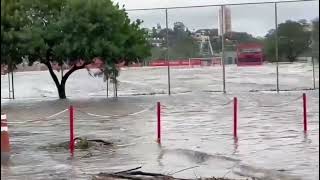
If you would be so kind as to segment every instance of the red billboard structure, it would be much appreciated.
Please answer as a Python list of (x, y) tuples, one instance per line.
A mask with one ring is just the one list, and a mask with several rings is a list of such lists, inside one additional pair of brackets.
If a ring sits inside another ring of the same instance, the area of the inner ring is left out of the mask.
[(258, 43), (242, 43), (237, 45), (237, 64), (238, 66), (255, 65), (262, 65), (265, 59), (265, 56), (263, 52), (263, 45), (262, 45)]

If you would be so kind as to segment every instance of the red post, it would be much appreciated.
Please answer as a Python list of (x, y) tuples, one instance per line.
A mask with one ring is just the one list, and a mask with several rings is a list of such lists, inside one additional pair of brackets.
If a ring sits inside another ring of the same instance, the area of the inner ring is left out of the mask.
[(74, 152), (74, 146), (75, 148), (74, 143), (74, 110), (73, 106), (70, 106), (69, 109), (70, 117), (69, 115), (70, 119), (70, 139), (69, 146), (71, 155), (73, 156)]
[(303, 93), (303, 110), (304, 124), (304, 131), (307, 132), (307, 101), (306, 103), (307, 99), (306, 101), (306, 95), (307, 94)]
[(160, 143), (161, 143), (161, 118), (160, 120), (161, 112), (161, 106), (160, 102), (157, 102), (157, 142)]
[(234, 97), (234, 129), (233, 127), (234, 138), (237, 138), (237, 97)]

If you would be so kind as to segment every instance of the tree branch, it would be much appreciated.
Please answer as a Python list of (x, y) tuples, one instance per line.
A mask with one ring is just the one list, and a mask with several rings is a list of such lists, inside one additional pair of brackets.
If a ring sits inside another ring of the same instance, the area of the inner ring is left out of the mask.
[(79, 66), (76, 65), (76, 64), (72, 66), (72, 67), (63, 77), (61, 81), (61, 84), (65, 84), (70, 75), (74, 72), (80, 69), (83, 69), (86, 65), (90, 64), (90, 62), (87, 62), (83, 63), (83, 65)]
[(60, 84), (58, 79), (52, 68), (51, 63), (48, 61), (44, 62), (41, 63), (43, 63), (47, 66), (51, 76), (53, 79), (58, 89), (59, 89)]

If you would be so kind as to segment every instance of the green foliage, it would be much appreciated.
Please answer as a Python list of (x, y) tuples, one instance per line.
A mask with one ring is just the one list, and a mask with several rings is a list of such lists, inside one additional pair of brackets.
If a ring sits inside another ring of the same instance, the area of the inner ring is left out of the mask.
[(151, 55), (152, 54), (150, 58), (151, 60), (158, 59), (165, 59), (166, 57), (166, 50), (165, 48), (157, 47), (152, 47), (151, 51)]
[(319, 18), (315, 19), (312, 23), (313, 26), (312, 31), (312, 51), (313, 57), (317, 58), (318, 61), (319, 59)]
[[(32, 19), (33, 24), (29, 31), (31, 39), (28, 45), (30, 54), (41, 54), (40, 58), (46, 61), (50, 61), (54, 60), (60, 63), (66, 62), (72, 65), (82, 59), (86, 64), (91, 63), (93, 58), (98, 57), (105, 61), (105, 63), (111, 65), (117, 63), (121, 60), (129, 62), (149, 55), (149, 49), (145, 33), (139, 28), (140, 22), (131, 23), (125, 11), (117, 5), (114, 6), (110, 0), (68, 0), (58, 5), (53, 3), (50, 10), (42, 8), (41, 4), (37, 7), (39, 13)], [(30, 60), (37, 61), (37, 57)], [(47, 23), (42, 23), (44, 18)], [(35, 12), (30, 12), (33, 16)], [(50, 57), (47, 57), (49, 51)], [(36, 4), (34, 1), (32, 4)], [(33, 32), (37, 32), (35, 35)]]
[(21, 30), (26, 20), (23, 15), (23, 9), (21, 5), (21, 0), (1, 0), (1, 64), (5, 64), (14, 65), (22, 62), (21, 56), (23, 56), (22, 45), (24, 42), (23, 34)]
[[(261, 40), (252, 36), (252, 35), (245, 32), (229, 32), (225, 34), (225, 40), (224, 42), (226, 51), (236, 51), (236, 48), (237, 44), (242, 43), (256, 42), (260, 42), (264, 40)], [(216, 52), (221, 52), (222, 48), (222, 39), (220, 35), (219, 37), (215, 39), (211, 39), (211, 43), (213, 47), (213, 51)]]
[[(284, 23), (279, 24), (278, 29), (278, 42), (279, 60), (284, 61), (288, 60), (291, 62), (295, 61), (298, 56), (310, 50), (311, 40), (310, 42), (311, 33), (308, 29), (309, 24), (304, 21), (294, 22), (296, 21), (287, 21)], [(266, 50), (266, 54), (269, 59), (274, 60), (275, 52), (275, 30), (270, 30), (266, 37), (265, 44)]]
[(61, 12), (66, 3), (65, 0), (58, 1), (54, 0), (49, 0), (44, 3), (40, 0), (23, 0), (22, 3), (25, 10), (25, 14), (28, 20), (26, 24), (24, 25), (22, 30), (26, 37), (26, 41), (24, 44), (24, 51), (31, 65), (34, 61), (39, 61), (48, 65), (48, 63), (53, 62), (53, 58), (61, 64), (62, 64), (64, 60), (55, 58), (53, 51), (53, 48), (63, 40), (64, 35), (60, 28), (57, 25), (61, 18)]
[[(192, 38), (190, 31), (182, 29), (175, 28), (174, 30), (170, 29), (168, 29), (168, 34), (169, 58), (171, 59), (175, 59), (193, 57), (197, 56), (199, 51), (199, 46), (195, 39)], [(166, 55), (166, 48), (167, 42), (163, 40), (162, 46), (158, 47), (153, 47), (151, 53), (152, 51), (151, 59), (164, 59)], [(156, 37), (162, 39), (166, 39), (166, 29), (162, 29), (159, 33), (153, 32), (153, 33), (152, 37)]]
[[(150, 55), (150, 49), (146, 34), (140, 27), (141, 21), (131, 22), (125, 10), (121, 9), (110, 0), (48, 0), (44, 1), (40, 0), (2, 0), (1, 5), (1, 36), (2, 46), (1, 53), (2, 63), (6, 64), (10, 63), (15, 64), (21, 62), (21, 57), (27, 56), (31, 65), (34, 61), (39, 61), (47, 65), (50, 73), (58, 89), (60, 99), (65, 97), (65, 84), (69, 76), (75, 71), (84, 67), (92, 62), (97, 57), (103, 61), (107, 67), (114, 67), (118, 62), (125, 61), (127, 64)], [(52, 63), (56, 63), (63, 64), (69, 64), (71, 68), (63, 77), (60, 83), (52, 69)], [(113, 72), (113, 75), (118, 75), (118, 72)], [(115, 67), (113, 71), (118, 71)]]
[(169, 58), (174, 59), (184, 58), (193, 57), (197, 56), (197, 55), (199, 51), (199, 46), (197, 42), (192, 38), (191, 34), (185, 31), (175, 30), (177, 31), (170, 31), (169, 36)]

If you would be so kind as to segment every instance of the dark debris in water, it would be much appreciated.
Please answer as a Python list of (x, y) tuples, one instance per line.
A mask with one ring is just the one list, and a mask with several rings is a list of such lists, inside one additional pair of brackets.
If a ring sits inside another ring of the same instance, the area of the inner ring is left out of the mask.
[(140, 171), (132, 171), (134, 172), (115, 173), (100, 173), (97, 175), (93, 176), (92, 180), (116, 180), (114, 179), (122, 180), (231, 180), (233, 179), (225, 178), (218, 178), (214, 177), (206, 178), (186, 179), (178, 178), (173, 177), (173, 176), (155, 173), (152, 173)]
[(157, 173), (152, 173), (148, 172), (138, 171), (137, 170), (141, 168), (141, 166), (136, 168), (118, 172), (112, 173), (100, 173), (97, 175), (93, 176), (92, 180), (116, 180), (114, 179), (121, 180), (231, 180), (233, 179), (225, 178), (218, 178), (214, 177), (206, 178), (184, 179), (180, 178), (176, 178), (170, 175), (161, 174)]
[[(99, 139), (90, 139), (78, 137), (74, 139), (75, 143), (75, 149), (84, 150), (92, 150), (90, 149), (100, 150), (109, 149), (113, 147), (113, 143), (111, 142)], [(47, 146), (43, 146), (39, 148), (41, 149), (51, 151), (59, 151), (68, 150), (69, 148), (69, 141), (65, 142), (64, 142), (56, 144), (50, 144)]]

